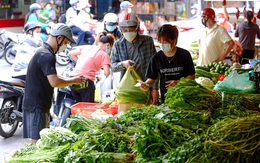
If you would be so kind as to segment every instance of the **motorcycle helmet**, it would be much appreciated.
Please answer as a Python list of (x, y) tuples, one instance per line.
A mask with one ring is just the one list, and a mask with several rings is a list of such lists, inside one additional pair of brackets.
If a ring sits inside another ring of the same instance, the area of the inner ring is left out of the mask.
[(50, 35), (55, 36), (64, 36), (68, 39), (73, 43), (76, 43), (72, 36), (73, 36), (72, 31), (68, 26), (62, 23), (58, 23), (54, 25), (50, 33)]
[(26, 34), (31, 30), (32, 30), (38, 27), (39, 28), (41, 28), (41, 25), (37, 22), (29, 22), (24, 25), (24, 30)]
[(136, 14), (132, 13), (128, 14), (125, 14), (123, 18), (121, 19), (119, 23), (119, 27), (122, 28), (132, 27), (139, 26), (139, 21)]
[(80, 1), (78, 0), (70, 0), (69, 2), (71, 6), (72, 6), (76, 3)]
[(204, 8), (201, 15), (204, 16), (208, 17), (209, 18), (215, 18), (215, 11), (211, 8)]
[(106, 25), (113, 26), (117, 25), (118, 19), (117, 15), (114, 13), (107, 13), (104, 17), (104, 19), (103, 20)]
[(34, 12), (36, 10), (41, 9), (41, 7), (38, 3), (34, 3), (32, 4), (31, 4), (29, 8), (30, 12)]

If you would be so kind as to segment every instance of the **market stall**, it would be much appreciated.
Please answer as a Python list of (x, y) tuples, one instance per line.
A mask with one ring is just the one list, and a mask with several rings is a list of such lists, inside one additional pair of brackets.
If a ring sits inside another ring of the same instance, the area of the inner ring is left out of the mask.
[[(165, 104), (139, 107), (133, 107), (127, 111), (105, 119), (85, 118), (80, 113), (68, 119), (64, 128), (45, 129), (40, 132), (41, 138), (36, 145), (29, 144), (15, 153), (9, 161), (10, 163), (29, 162), (84, 162), (117, 163), (138, 162), (143, 163), (152, 162), (157, 163), (170, 162), (175, 163), (190, 162), (207, 162), (211, 163), (236, 162), (256, 163), (260, 162), (260, 146), (259, 142), (260, 138), (260, 96), (258, 88), (254, 87), (254, 91), (249, 87), (240, 91), (242, 87), (236, 87), (240, 89), (231, 89), (227, 92), (213, 90), (217, 83), (225, 82), (233, 72), (228, 65), (210, 65), (215, 67), (214, 72), (210, 72), (211, 68), (207, 67), (200, 67), (200, 77), (205, 74), (209, 77), (213, 77), (217, 78), (213, 85), (206, 86), (209, 82), (201, 82), (201, 84), (193, 80), (182, 78), (176, 86), (168, 89), (166, 96)], [(235, 72), (248, 75), (249, 69), (239, 69)], [(227, 71), (225, 78), (221, 79), (219, 75), (225, 72), (218, 73), (215, 69), (220, 69), (217, 71)], [(259, 78), (256, 77), (252, 82), (255, 86)], [(108, 110), (103, 104), (105, 113)]]

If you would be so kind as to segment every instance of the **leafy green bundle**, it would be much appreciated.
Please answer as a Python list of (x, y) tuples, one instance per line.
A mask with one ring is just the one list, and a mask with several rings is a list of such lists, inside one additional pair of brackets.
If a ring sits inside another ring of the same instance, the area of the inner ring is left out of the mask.
[(206, 109), (212, 109), (213, 104), (214, 102), (215, 96), (214, 92), (211, 91), (196, 82), (196, 81), (185, 78), (181, 78), (179, 83), (175, 86), (173, 87), (169, 87), (166, 94), (165, 105), (170, 107), (171, 108), (178, 108), (178, 107), (191, 110)]

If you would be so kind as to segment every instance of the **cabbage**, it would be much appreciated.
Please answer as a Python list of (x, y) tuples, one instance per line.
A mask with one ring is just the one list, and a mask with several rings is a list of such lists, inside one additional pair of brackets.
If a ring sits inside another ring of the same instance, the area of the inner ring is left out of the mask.
[(65, 128), (61, 127), (57, 127), (55, 128), (47, 128), (43, 129), (40, 131), (40, 135), (41, 139), (37, 141), (36, 145), (37, 147), (42, 149), (45, 148), (51, 148), (51, 147), (64, 145), (69, 143), (70, 144), (76, 142), (78, 136), (71, 131)]
[(200, 77), (196, 79), (195, 79), (197, 83), (208, 89), (210, 89), (210, 90), (214, 88), (214, 82), (210, 79), (206, 77)]

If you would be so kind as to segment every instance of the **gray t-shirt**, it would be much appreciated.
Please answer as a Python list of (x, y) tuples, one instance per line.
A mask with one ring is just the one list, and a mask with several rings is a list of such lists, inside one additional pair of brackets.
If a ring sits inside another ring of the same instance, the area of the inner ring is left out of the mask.
[(249, 50), (255, 50), (255, 41), (256, 35), (259, 40), (260, 38), (260, 30), (258, 25), (254, 23), (243, 22), (238, 25), (234, 35), (236, 36), (234, 37), (239, 37), (239, 41), (244, 49)]

